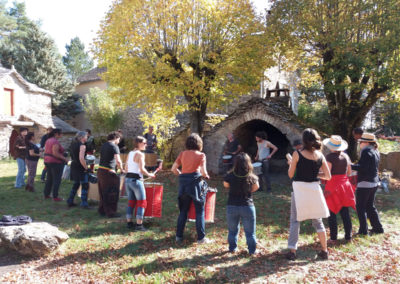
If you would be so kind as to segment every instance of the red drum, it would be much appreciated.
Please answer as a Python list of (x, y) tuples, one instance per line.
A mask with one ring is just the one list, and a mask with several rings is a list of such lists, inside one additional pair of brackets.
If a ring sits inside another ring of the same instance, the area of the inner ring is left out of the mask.
[[(206, 196), (205, 211), (205, 221), (209, 223), (214, 223), (215, 212), (216, 196), (216, 192), (213, 192), (209, 191)], [(196, 216), (195, 206), (194, 205), (192, 200), (188, 214), (188, 220), (194, 222), (195, 222)]]
[[(145, 183), (144, 186), (145, 186), (146, 194), (147, 206), (144, 213), (144, 217), (146, 218), (150, 218), (154, 217), (157, 218), (161, 218), (162, 216), (162, 209), (163, 189), (163, 185), (160, 183)], [(137, 207), (135, 209), (135, 214), (136, 216), (136, 211)]]

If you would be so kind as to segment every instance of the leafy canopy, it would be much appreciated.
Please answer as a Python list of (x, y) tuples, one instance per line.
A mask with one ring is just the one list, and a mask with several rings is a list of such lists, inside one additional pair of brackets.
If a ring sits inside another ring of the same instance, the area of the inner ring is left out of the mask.
[(66, 44), (66, 54), (63, 58), (63, 62), (67, 69), (68, 74), (72, 82), (76, 82), (77, 78), (81, 75), (87, 72), (93, 68), (93, 61), (85, 50), (84, 43), (78, 38), (80, 37), (76, 37), (70, 40), (70, 44)]
[(87, 115), (95, 132), (101, 133), (105, 134), (111, 131), (115, 131), (116, 129), (120, 128), (123, 119), (123, 115), (122, 110), (114, 105), (112, 100), (109, 94), (111, 90), (102, 90), (96, 87), (91, 89), (85, 100), (82, 104)]
[(311, 85), (320, 85), (324, 91), (333, 125), (333, 130), (348, 140), (351, 136), (351, 130), (361, 124), (368, 112), (378, 99), (399, 84), (400, 80), (399, 58), (400, 46), (400, 0), (279, 0), (274, 2), (268, 22), (269, 32), (277, 41), (276, 49), (295, 67), (301, 69), (303, 78), (309, 75), (313, 76), (311, 80), (302, 80)]
[(264, 30), (261, 19), (256, 16), (249, 0), (200, 0), (196, 1), (188, 0), (177, 1), (171, 0), (120, 0), (115, 2), (104, 20), (96, 44), (95, 53), (100, 65), (106, 66), (105, 80), (111, 85), (119, 89), (112, 97), (121, 104), (137, 104), (151, 113), (155, 107), (162, 107), (162, 111), (168, 116), (187, 110), (192, 110), (192, 121), (196, 120), (200, 128), (191, 130), (200, 132), (207, 108), (214, 109), (239, 95), (245, 94), (257, 87), (264, 69), (269, 64), (265, 44), (259, 34)]

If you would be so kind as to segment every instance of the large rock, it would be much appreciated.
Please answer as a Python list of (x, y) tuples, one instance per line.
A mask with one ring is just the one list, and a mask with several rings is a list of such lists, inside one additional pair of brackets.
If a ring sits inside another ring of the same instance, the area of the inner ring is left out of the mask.
[(35, 222), (19, 226), (12, 226), (0, 227), (0, 242), (1, 246), (15, 250), (23, 255), (38, 256), (43, 256), (57, 249), (61, 243), (65, 242), (69, 237), (66, 233), (61, 231), (56, 227), (44, 222)]

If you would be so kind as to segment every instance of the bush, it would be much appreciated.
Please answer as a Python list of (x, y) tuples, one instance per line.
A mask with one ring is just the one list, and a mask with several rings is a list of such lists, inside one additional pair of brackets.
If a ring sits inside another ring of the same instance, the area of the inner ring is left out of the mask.
[(331, 122), (331, 117), (330, 117), (327, 104), (324, 101), (308, 102), (304, 99), (300, 99), (298, 107), (298, 116), (299, 120), (303, 122), (307, 126), (315, 128), (322, 131), (326, 133), (333, 133), (333, 126)]

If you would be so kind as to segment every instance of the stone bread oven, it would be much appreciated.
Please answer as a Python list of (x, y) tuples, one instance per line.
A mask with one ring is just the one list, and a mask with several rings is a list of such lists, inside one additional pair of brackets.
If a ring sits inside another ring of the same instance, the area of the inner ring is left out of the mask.
[(278, 152), (272, 157), (270, 171), (273, 172), (287, 170), (287, 165), (285, 157), (286, 153), (292, 152), (291, 143), (297, 139), (301, 139), (302, 132), (305, 127), (299, 123), (296, 117), (288, 106), (288, 97), (273, 97), (268, 99), (257, 98), (253, 98), (241, 105), (223, 121), (215, 126), (204, 138), (204, 151), (207, 156), (207, 170), (215, 174), (220, 174), (222, 170), (222, 158), (224, 146), (229, 133), (234, 133), (242, 146), (244, 151), (252, 157), (256, 154), (257, 148), (254, 136), (257, 131), (265, 131), (268, 135), (268, 140), (279, 148)]

